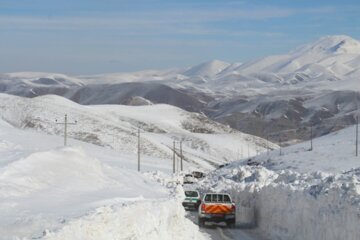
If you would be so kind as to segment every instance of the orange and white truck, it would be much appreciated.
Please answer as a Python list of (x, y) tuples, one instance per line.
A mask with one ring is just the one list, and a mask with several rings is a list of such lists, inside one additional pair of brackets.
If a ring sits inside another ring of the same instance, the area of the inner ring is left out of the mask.
[(203, 200), (199, 208), (198, 219), (199, 226), (202, 227), (205, 225), (205, 222), (217, 222), (215, 223), (225, 222), (227, 226), (231, 227), (235, 226), (236, 220), (236, 209), (235, 205), (232, 201), (230, 195), (226, 193), (206, 193), (203, 198)]

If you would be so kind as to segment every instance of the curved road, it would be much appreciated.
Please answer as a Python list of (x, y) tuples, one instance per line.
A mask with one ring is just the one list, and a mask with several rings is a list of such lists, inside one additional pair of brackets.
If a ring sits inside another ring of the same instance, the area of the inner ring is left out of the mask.
[[(206, 224), (205, 228), (200, 228), (201, 231), (210, 235), (211, 239), (214, 240), (266, 240), (263, 238), (261, 238), (250, 230), (247, 230), (236, 227), (234, 228), (227, 228), (225, 225), (217, 224), (210, 225)], [(197, 221), (197, 212), (188, 212), (188, 213), (187, 217), (191, 220), (196, 224), (198, 224)]]

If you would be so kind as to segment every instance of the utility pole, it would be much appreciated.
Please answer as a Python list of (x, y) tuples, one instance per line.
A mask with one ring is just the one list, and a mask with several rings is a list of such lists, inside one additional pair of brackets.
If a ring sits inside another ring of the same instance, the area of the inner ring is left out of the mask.
[(359, 121), (358, 120), (358, 115), (356, 118), (356, 156), (358, 156), (358, 125)]
[(267, 151), (267, 155), (269, 155), (269, 136), (267, 133), (266, 140), (266, 145)]
[(173, 173), (175, 173), (175, 139), (173, 142)]
[(314, 150), (313, 149), (313, 127), (311, 123), (310, 130), (310, 142), (311, 144), (310, 151)]
[(57, 118), (55, 121), (57, 125), (58, 124), (64, 125), (64, 146), (67, 146), (67, 126), (70, 125), (76, 125), (77, 123), (77, 121), (72, 122), (74, 123), (69, 123), (68, 121), (67, 114), (65, 114), (64, 118), (64, 122), (58, 122)]
[(147, 133), (145, 131), (141, 131), (140, 127), (138, 127), (137, 134), (135, 133), (131, 133), (137, 135), (137, 154), (138, 160), (137, 158), (138, 162), (138, 170), (140, 173), (141, 167), (141, 135), (139, 134), (143, 133)]
[(138, 128), (138, 170), (140, 173), (140, 146), (141, 148), (140, 143), (140, 128)]
[(282, 155), (282, 151), (281, 147), (282, 141), (280, 133), (279, 135), (279, 155), (281, 156)]
[(248, 158), (250, 158), (250, 148), (249, 150), (250, 146), (249, 148), (249, 142), (247, 142), (247, 146)]
[(183, 158), (182, 145), (182, 141), (180, 141), (180, 159), (181, 157), (180, 164), (180, 169), (182, 173), (183, 170)]
[[(190, 140), (178, 140), (180, 141), (173, 140), (173, 173), (175, 173), (176, 172), (175, 165), (177, 166), (177, 172), (180, 168), (180, 171), (183, 171), (183, 162), (184, 158), (183, 151), (183, 142), (192, 141)], [(178, 156), (180, 157), (180, 162), (178, 158), (177, 161), (176, 160), (176, 143), (179, 143), (179, 152)], [(174, 163), (176, 162), (176, 164)], [(179, 166), (180, 163), (180, 167)]]

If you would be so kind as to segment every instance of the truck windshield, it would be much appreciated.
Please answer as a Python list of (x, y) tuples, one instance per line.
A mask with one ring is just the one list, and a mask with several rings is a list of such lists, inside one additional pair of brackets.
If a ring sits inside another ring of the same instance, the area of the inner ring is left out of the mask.
[(185, 196), (188, 197), (198, 197), (198, 193), (195, 191), (185, 191)]

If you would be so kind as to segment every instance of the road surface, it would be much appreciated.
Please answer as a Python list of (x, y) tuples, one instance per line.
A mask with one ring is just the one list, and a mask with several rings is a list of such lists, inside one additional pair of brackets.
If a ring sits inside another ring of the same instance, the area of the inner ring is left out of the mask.
[[(250, 230), (244, 229), (242, 229), (238, 227), (232, 228), (228, 228), (223, 224), (210, 224), (206, 223), (206, 225), (204, 228), (200, 228), (201, 231), (210, 235), (211, 239), (214, 240), (267, 240), (263, 238), (261, 238)], [(198, 220), (197, 212), (188, 212), (188, 213), (187, 217), (191, 220), (196, 224), (198, 224)]]

